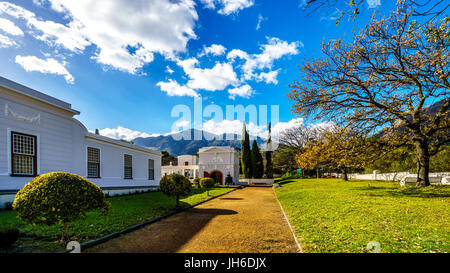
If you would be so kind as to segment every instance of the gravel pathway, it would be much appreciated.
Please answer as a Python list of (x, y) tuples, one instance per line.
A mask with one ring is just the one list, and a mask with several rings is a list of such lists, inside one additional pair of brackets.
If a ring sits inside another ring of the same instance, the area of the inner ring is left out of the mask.
[(238, 190), (198, 206), (132, 232), (86, 250), (85, 252), (102, 252), (163, 253), (262, 253), (273, 252), (282, 253), (299, 251), (290, 229), (285, 219), (272, 189), (267, 187), (251, 187)]

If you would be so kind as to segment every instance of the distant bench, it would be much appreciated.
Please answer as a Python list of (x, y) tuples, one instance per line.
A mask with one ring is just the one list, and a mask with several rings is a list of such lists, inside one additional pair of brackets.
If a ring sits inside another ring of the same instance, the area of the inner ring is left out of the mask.
[[(418, 181), (417, 176), (411, 177), (413, 176), (406, 176), (408, 177), (404, 177), (400, 182), (400, 186), (405, 186), (409, 184), (413, 184), (415, 185)], [(442, 185), (442, 180), (444, 180), (447, 178), (437, 177), (429, 177), (430, 184), (438, 185)]]

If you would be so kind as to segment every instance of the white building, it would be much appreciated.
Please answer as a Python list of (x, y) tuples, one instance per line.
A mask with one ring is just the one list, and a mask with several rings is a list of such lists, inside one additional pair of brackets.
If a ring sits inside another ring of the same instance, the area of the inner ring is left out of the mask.
[(48, 172), (59, 171), (74, 173), (87, 178), (99, 186), (106, 192), (112, 193), (148, 190), (159, 186), (161, 170), (161, 152), (152, 149), (131, 144), (121, 141), (90, 133), (83, 124), (73, 117), (81, 113), (71, 108), (70, 104), (1, 77), (0, 78), (0, 143), (0, 207), (6, 202), (12, 202), (15, 193), (34, 177)]
[(229, 174), (233, 179), (233, 183), (239, 183), (239, 156), (234, 148), (227, 146), (214, 146), (210, 147), (201, 148), (198, 153), (198, 156), (184, 155), (178, 157), (178, 166), (171, 165), (167, 166), (162, 166), (162, 176), (177, 173), (192, 178), (201, 177), (199, 178), (211, 177), (218, 183), (225, 184), (225, 179)]

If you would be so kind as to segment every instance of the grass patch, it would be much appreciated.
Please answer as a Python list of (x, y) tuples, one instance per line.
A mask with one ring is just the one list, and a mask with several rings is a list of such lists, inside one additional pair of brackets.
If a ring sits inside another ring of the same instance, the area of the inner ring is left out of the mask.
[(366, 252), (366, 246), (371, 240), (381, 243), (381, 252), (450, 252), (450, 246), (450, 199), (450, 187), (446, 186), (438, 187), (432, 186), (424, 188), (414, 187), (401, 188), (398, 182), (385, 182), (362, 180), (355, 180), (348, 182), (336, 179), (298, 179), (286, 181), (275, 190), (278, 198), (286, 211), (305, 252)]
[[(158, 191), (133, 195), (117, 197), (112, 197), (107, 199), (111, 204), (111, 212), (106, 216), (100, 217), (99, 213), (95, 212), (87, 213), (86, 218), (70, 223), (69, 234), (71, 239), (82, 243), (126, 228), (132, 225), (146, 221), (165, 214), (173, 210), (176, 204), (175, 198), (169, 197)], [(19, 252), (48, 252), (61, 251), (62, 249), (57, 242), (61, 235), (61, 225), (48, 226), (42, 225), (30, 225), (25, 223), (17, 217), (16, 211), (2, 211), (0, 214), (0, 228), (4, 226), (14, 226), (19, 228), (21, 235), (19, 240), (12, 251)], [(209, 191), (209, 197), (206, 189), (193, 189), (191, 195), (186, 197), (180, 198), (180, 206), (186, 207), (232, 190), (231, 188), (214, 188)]]

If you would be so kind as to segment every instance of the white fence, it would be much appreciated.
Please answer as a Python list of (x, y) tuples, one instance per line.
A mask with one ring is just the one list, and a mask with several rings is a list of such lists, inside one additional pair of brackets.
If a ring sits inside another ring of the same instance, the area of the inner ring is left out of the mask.
[[(357, 173), (353, 174), (349, 174), (348, 177), (352, 179), (374, 180), (397, 181), (402, 181), (404, 178), (417, 176), (417, 174), (416, 173), (404, 172), (384, 173), (380, 173), (377, 171), (375, 171), (371, 174), (359, 174)], [(449, 184), (450, 182), (450, 172), (441, 172), (439, 173), (430, 173), (429, 176), (432, 177), (441, 177), (442, 179), (442, 183), (445, 184)]]

